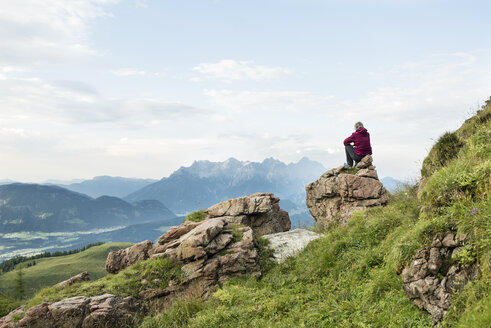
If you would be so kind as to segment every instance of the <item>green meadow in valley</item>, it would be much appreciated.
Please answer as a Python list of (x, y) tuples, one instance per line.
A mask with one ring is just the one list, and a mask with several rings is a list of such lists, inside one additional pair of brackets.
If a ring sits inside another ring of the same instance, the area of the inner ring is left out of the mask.
[(15, 286), (15, 282), (18, 275), (19, 266), (21, 269), (25, 286), (25, 297), (30, 297), (43, 287), (50, 286), (67, 279), (83, 271), (88, 271), (91, 279), (95, 280), (100, 278), (107, 274), (105, 270), (105, 262), (109, 252), (128, 247), (132, 243), (108, 243), (101, 245), (92, 247), (80, 253), (64, 256), (35, 259), (35, 266), (26, 267), (31, 261), (23, 263), (17, 265), (15, 269), (0, 276), (0, 292), (12, 298), (19, 298)]

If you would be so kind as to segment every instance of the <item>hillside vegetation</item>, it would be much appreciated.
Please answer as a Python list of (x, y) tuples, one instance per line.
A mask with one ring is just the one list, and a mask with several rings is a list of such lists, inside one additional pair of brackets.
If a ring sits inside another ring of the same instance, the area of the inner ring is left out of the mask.
[[(430, 315), (419, 309), (406, 297), (399, 274), (418, 250), (429, 246), (436, 233), (451, 231), (469, 236), (463, 249), (452, 261), (467, 265), (478, 263), (480, 270), (479, 278), (467, 284), (463, 290), (454, 295), (451, 308), (441, 323), (442, 327), (491, 327), (490, 267), (491, 247), (491, 216), (489, 204), (491, 161), (491, 105), (489, 102), (450, 137), (446, 134), (436, 143), (423, 164), (421, 183), (392, 195), (389, 205), (356, 212), (346, 226), (328, 226), (324, 232), (324, 236), (314, 241), (299, 255), (279, 265), (265, 259), (266, 252), (262, 251), (261, 267), (263, 274), (259, 280), (252, 277), (233, 278), (220, 287), (208, 300), (193, 298), (180, 298), (162, 312), (146, 317), (141, 324), (141, 328), (162, 327), (399, 327), (433, 327)], [(45, 301), (57, 301), (64, 297), (79, 295), (91, 296), (107, 292), (138, 297), (140, 291), (144, 289), (143, 282), (150, 283), (152, 288), (164, 287), (169, 280), (180, 280), (181, 268), (169, 260), (161, 258), (139, 262), (115, 275), (110, 274), (97, 281), (73, 286), (62, 290), (57, 287), (43, 289), (28, 302), (29, 307)]]
[(106, 259), (109, 252), (128, 247), (132, 243), (108, 243), (101, 245), (92, 247), (79, 253), (63, 256), (37, 259), (35, 266), (25, 267), (27, 263), (21, 263), (16, 266), (16, 269), (2, 275), (0, 275), (0, 292), (12, 298), (17, 298), (21, 297), (15, 287), (19, 268), (22, 268), (22, 272), (25, 289), (25, 297), (30, 297), (42, 288), (53, 285), (69, 278), (83, 271), (88, 271), (92, 280), (98, 279), (106, 275), (105, 266)]
[(347, 227), (330, 227), (323, 238), (313, 241), (300, 255), (272, 268), (259, 280), (245, 278), (230, 280), (206, 302), (194, 299), (181, 300), (159, 315), (146, 318), (141, 327), (238, 327), (246, 324), (250, 327), (433, 327), (430, 315), (420, 310), (406, 298), (399, 273), (419, 249), (427, 247), (436, 233), (451, 230), (469, 235), (465, 249), (453, 260), (466, 264), (477, 262), (481, 269), (479, 279), (470, 283), (454, 297), (451, 309), (442, 322), (443, 327), (491, 327), (490, 267), (491, 245), (490, 180), (491, 166), (491, 106), (489, 102), (456, 132), (444, 134), (435, 145), (423, 163), (422, 174), (423, 179), (419, 185), (393, 195), (389, 206), (356, 213)]

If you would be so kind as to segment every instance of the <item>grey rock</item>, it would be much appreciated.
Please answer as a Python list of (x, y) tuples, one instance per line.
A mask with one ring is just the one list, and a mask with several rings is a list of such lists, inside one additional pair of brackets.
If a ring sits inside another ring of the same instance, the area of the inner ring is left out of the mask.
[(219, 217), (229, 223), (250, 226), (257, 236), (279, 232), (288, 231), (291, 227), (291, 222), (289, 218), (288, 212), (280, 209), (279, 204), (279, 198), (274, 197), (272, 193), (258, 193), (251, 195), (228, 200), (215, 205), (205, 210), (209, 218), (215, 218)]
[[(133, 327), (136, 319), (140, 314), (140, 303), (132, 297), (121, 297), (110, 294), (105, 294), (100, 296), (90, 297), (80, 296), (69, 298), (53, 303), (46, 302), (36, 306), (32, 307), (26, 311), (22, 309), (18, 309), (0, 320), (0, 328), (8, 328), (68, 328), (113, 327)], [(21, 320), (14, 322), (12, 314), (25, 314)]]
[(273, 256), (275, 260), (279, 263), (283, 262), (287, 258), (293, 256), (297, 254), (302, 250), (313, 240), (320, 238), (322, 235), (303, 229), (294, 229), (296, 230), (266, 235), (262, 236), (270, 241), (268, 247), (272, 248), (274, 252)]
[(457, 291), (462, 289), (467, 282), (477, 278), (479, 270), (476, 264), (466, 266), (455, 263), (449, 267), (442, 263), (450, 263), (452, 255), (460, 248), (461, 242), (457, 239), (453, 233), (447, 233), (444, 238), (440, 233), (434, 237), (429, 250), (423, 249), (417, 252), (410, 261), (409, 265), (404, 268), (401, 275), (402, 276), (403, 288), (408, 298), (418, 307), (425, 310), (431, 314), (433, 322), (437, 323), (443, 318), (450, 306), (451, 296)]

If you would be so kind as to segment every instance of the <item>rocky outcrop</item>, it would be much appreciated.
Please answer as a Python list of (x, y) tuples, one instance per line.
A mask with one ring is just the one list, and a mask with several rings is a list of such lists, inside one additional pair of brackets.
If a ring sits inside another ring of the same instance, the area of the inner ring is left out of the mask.
[[(154, 257), (165, 257), (173, 260), (181, 264), (184, 276), (180, 284), (184, 286), (191, 284), (198, 285), (205, 295), (219, 283), (233, 276), (245, 274), (260, 276), (259, 257), (256, 236), (289, 230), (291, 223), (287, 212), (280, 209), (279, 200), (269, 193), (259, 193), (226, 201), (205, 209), (206, 217), (202, 222), (186, 221), (179, 226), (170, 228), (155, 244), (146, 241), (117, 252), (111, 252), (108, 256), (106, 263), (107, 272), (116, 273), (138, 261)], [(164, 291), (155, 291), (149, 294), (160, 293)]]
[(259, 193), (251, 195), (237, 198), (225, 201), (208, 208), (205, 212), (209, 218), (214, 218), (219, 217), (230, 223), (244, 225), (251, 227), (257, 236), (287, 231), (291, 228), (291, 222), (289, 218), (288, 212), (280, 209), (279, 204), (279, 198), (274, 197), (272, 193)]
[[(79, 296), (65, 299), (61, 301), (53, 303), (46, 302), (30, 308), (26, 311), (22, 308), (17, 309), (7, 316), (0, 320), (0, 328), (37, 328), (60, 327), (81, 328), (104, 327), (133, 327), (136, 318), (140, 308), (139, 302), (131, 297), (120, 297), (109, 294), (105, 294), (100, 296), (92, 297)], [(14, 317), (23, 317), (19, 321), (15, 321)]]
[(206, 258), (227, 247), (233, 239), (232, 230), (236, 234), (250, 233), (244, 227), (251, 229), (254, 237), (289, 230), (291, 225), (288, 213), (279, 207), (279, 199), (270, 193), (259, 193), (225, 201), (215, 205), (205, 210), (206, 218), (201, 222), (186, 221), (179, 226), (170, 228), (165, 234), (161, 236), (156, 244), (146, 241), (116, 252), (109, 253), (106, 263), (106, 270), (111, 273), (116, 273), (138, 261), (147, 259), (153, 256), (158, 257), (165, 256), (181, 262), (196, 261)]
[(372, 157), (368, 155), (361, 160), (355, 169), (348, 169), (342, 166), (332, 169), (323, 174), (317, 181), (309, 184), (306, 188), (307, 198), (306, 203), (309, 210), (315, 221), (322, 225), (327, 225), (335, 222), (346, 224), (354, 211), (387, 204), (389, 198), (388, 193), (378, 179), (377, 173), (372, 163)]
[(437, 235), (433, 240), (430, 248), (421, 250), (414, 255), (408, 266), (403, 269), (402, 274), (403, 288), (407, 296), (418, 307), (427, 311), (432, 315), (432, 319), (435, 323), (442, 319), (450, 306), (450, 299), (453, 293), (463, 288), (468, 281), (476, 279), (478, 275), (478, 268), (476, 264), (470, 265), (462, 265), (454, 262), (452, 258), (462, 250), (462, 246), (466, 238), (450, 233)]
[(295, 229), (295, 230), (262, 236), (270, 241), (268, 246), (274, 251), (273, 258), (279, 263), (283, 262), (286, 258), (294, 256), (306, 247), (311, 241), (321, 237), (322, 235), (303, 229)]
[(90, 279), (89, 275), (87, 271), (85, 271), (57, 284), (56, 286), (58, 286), (62, 288), (73, 285), (73, 284), (82, 282), (86, 281), (90, 281)]
[(129, 266), (138, 261), (144, 260), (149, 258), (153, 251), (153, 244), (150, 240), (146, 240), (125, 249), (122, 249), (118, 251), (109, 253), (106, 262), (106, 271), (110, 273), (115, 273)]
[[(145, 258), (165, 257), (173, 260), (182, 265), (183, 276), (179, 283), (184, 288), (191, 283), (201, 288), (201, 294), (206, 294), (213, 289), (216, 285), (232, 276), (247, 274), (257, 276), (261, 274), (259, 263), (259, 256), (255, 234), (250, 227), (238, 226), (228, 222), (222, 218), (218, 217), (198, 222), (185, 222), (181, 225), (173, 228), (159, 238), (158, 242), (152, 246), (151, 250), (143, 249), (141, 256), (133, 256), (132, 258)], [(131, 263), (117, 259), (118, 255), (116, 251), (107, 258), (106, 268), (117, 269), (113, 274), (124, 267), (118, 266), (123, 263), (129, 265)], [(124, 256), (132, 251), (129, 250), (120, 254)]]

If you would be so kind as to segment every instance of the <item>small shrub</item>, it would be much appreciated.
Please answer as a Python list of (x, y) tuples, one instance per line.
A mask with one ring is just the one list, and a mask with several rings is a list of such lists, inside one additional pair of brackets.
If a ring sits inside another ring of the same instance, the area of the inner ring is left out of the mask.
[(461, 264), (466, 265), (470, 264), (475, 263), (476, 259), (475, 253), (472, 246), (471, 245), (467, 245), (461, 248), (459, 252), (453, 255), (452, 260), (453, 260)]
[(444, 166), (449, 162), (456, 157), (460, 150), (464, 145), (464, 144), (460, 139), (455, 132), (453, 133), (447, 132), (442, 136), (441, 136), (431, 150), (428, 156), (424, 161), (422, 166), (421, 173), (422, 177), (429, 177), (436, 171), (440, 168)]
[(231, 231), (233, 238), (232, 242), (238, 242), (242, 240), (243, 236), (243, 231), (237, 230), (240, 228), (246, 227), (245, 225), (239, 224), (232, 224), (227, 227), (231, 229)]
[(203, 211), (205, 210), (198, 210), (187, 215), (185, 219), (185, 221), (201, 222), (202, 221), (206, 218), (207, 214)]
[(259, 265), (263, 274), (268, 271), (276, 265), (276, 263), (273, 259), (273, 254), (274, 252), (272, 248), (271, 248), (267, 246), (271, 243), (268, 239), (261, 237), (258, 238), (259, 260)]

